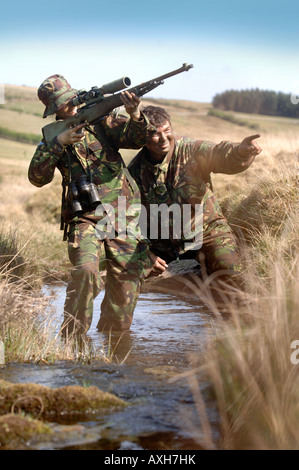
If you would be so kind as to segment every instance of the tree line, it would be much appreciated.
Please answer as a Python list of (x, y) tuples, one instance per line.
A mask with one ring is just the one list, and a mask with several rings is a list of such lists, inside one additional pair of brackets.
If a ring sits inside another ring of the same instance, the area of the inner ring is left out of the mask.
[(299, 103), (296, 105), (291, 102), (291, 94), (286, 94), (282, 92), (278, 92), (267, 90), (261, 90), (257, 88), (256, 89), (240, 90), (241, 91), (233, 90), (229, 90), (215, 95), (212, 102), (214, 107), (223, 110), (230, 110), (255, 114), (273, 115), (299, 118)]

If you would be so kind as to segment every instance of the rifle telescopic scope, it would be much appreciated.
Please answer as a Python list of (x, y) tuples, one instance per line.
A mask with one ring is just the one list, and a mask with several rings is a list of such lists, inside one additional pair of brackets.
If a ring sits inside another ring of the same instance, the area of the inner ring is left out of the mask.
[(128, 87), (131, 85), (131, 81), (129, 77), (123, 77), (121, 78), (116, 80), (108, 83), (104, 85), (100, 88), (100, 93), (103, 95), (108, 94), (112, 94), (123, 89)]
[(112, 94), (118, 91), (125, 89), (131, 85), (131, 81), (129, 77), (123, 77), (121, 78), (103, 85), (99, 88), (96, 86), (92, 87), (89, 91), (84, 90), (80, 90), (77, 96), (70, 101), (73, 106), (78, 106), (83, 103), (102, 97), (107, 94)]

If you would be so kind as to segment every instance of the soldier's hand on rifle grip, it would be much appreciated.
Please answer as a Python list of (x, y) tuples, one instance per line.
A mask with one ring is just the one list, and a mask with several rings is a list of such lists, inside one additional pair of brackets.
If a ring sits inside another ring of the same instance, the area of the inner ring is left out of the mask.
[[(70, 145), (80, 141), (84, 139), (85, 137), (85, 131), (86, 130), (82, 129), (86, 124), (87, 123), (82, 123), (65, 131), (58, 135), (57, 138), (58, 142), (63, 145)], [(79, 132), (78, 132), (81, 128), (82, 130), (83, 131)]]
[(139, 107), (140, 103), (140, 98), (136, 95), (127, 91), (123, 91), (120, 96), (123, 103), (125, 107), (126, 111), (129, 115), (131, 119), (138, 121), (140, 119), (141, 115)]

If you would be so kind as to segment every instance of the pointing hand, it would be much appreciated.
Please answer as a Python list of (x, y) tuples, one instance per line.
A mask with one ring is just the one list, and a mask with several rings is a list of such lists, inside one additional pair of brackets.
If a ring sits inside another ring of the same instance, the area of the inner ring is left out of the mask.
[(260, 147), (254, 140), (260, 137), (260, 134), (257, 134), (246, 137), (243, 140), (240, 144), (239, 143), (238, 150), (239, 155), (245, 158), (255, 157), (256, 155), (260, 154), (262, 150)]

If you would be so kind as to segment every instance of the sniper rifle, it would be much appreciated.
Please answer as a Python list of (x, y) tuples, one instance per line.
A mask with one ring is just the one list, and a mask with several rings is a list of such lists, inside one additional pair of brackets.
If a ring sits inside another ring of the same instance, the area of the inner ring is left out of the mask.
[(92, 87), (90, 91), (83, 90), (79, 90), (77, 96), (70, 101), (73, 106), (81, 106), (75, 115), (64, 120), (58, 120), (43, 127), (42, 130), (44, 140), (48, 143), (65, 130), (85, 122), (86, 124), (95, 125), (104, 116), (108, 114), (114, 109), (123, 105), (121, 98), (121, 94), (120, 90), (127, 89), (128, 92), (133, 93), (140, 97), (149, 92), (158, 86), (163, 84), (165, 79), (193, 68), (193, 65), (184, 63), (180, 68), (128, 89), (131, 83), (130, 77), (124, 77), (104, 85), (100, 88), (96, 87)]

